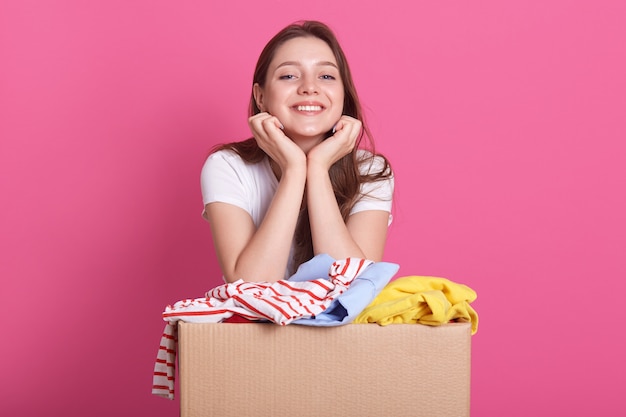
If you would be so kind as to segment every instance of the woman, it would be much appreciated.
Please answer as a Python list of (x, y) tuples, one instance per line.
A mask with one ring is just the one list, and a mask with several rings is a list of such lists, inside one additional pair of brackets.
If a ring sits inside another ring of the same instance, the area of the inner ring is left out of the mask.
[[(247, 140), (219, 146), (211, 153), (202, 170), (201, 181), (205, 207), (204, 216), (209, 221), (220, 266), (227, 283), (239, 280), (272, 282), (289, 277), (299, 265), (318, 254), (325, 253), (336, 259), (355, 257), (378, 261), (382, 259), (389, 224), (393, 189), (392, 171), (386, 158), (375, 153), (345, 56), (335, 36), (327, 26), (320, 22), (307, 21), (288, 26), (272, 38), (261, 53), (255, 69), (249, 111), (249, 124), (253, 137)], [(365, 136), (370, 142), (370, 150), (359, 149)]]

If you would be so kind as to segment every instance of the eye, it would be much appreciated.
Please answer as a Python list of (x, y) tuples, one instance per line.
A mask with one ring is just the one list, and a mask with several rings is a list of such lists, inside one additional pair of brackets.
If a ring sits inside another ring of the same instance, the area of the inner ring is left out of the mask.
[(279, 79), (282, 80), (291, 80), (296, 78), (295, 75), (291, 74), (285, 74), (287, 75), (283, 75), (279, 76)]
[(334, 80), (337, 78), (332, 75), (326, 74), (328, 75), (322, 75), (320, 78), (324, 80)]

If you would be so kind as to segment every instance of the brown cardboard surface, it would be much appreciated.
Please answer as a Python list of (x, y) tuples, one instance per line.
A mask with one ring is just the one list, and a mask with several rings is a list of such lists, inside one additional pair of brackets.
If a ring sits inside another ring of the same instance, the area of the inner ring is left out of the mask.
[(471, 340), (469, 323), (448, 324), (436, 327), (415, 324), (380, 326), (373, 324), (355, 324), (326, 328), (297, 325), (280, 326), (273, 324), (193, 324), (180, 322), (179, 327), (179, 365), (181, 417), (216, 416), (343, 416), (373, 416), (400, 417), (404, 416), (453, 417), (469, 416), (470, 392), (470, 360)]

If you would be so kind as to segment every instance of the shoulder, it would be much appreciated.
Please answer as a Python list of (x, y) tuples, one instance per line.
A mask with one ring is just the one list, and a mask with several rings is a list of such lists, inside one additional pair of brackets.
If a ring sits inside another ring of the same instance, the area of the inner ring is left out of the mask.
[(357, 161), (360, 173), (367, 176), (372, 175), (389, 177), (393, 175), (391, 167), (387, 159), (382, 155), (378, 154), (374, 154), (370, 151), (365, 149), (359, 149), (357, 152)]
[(365, 200), (372, 199), (383, 201), (392, 201), (394, 186), (394, 174), (388, 160), (383, 155), (375, 154), (368, 150), (359, 150), (357, 154), (358, 167), (361, 176), (360, 183), (360, 198)]
[(251, 190), (266, 186), (273, 187), (276, 179), (272, 172), (266, 157), (257, 162), (250, 162), (245, 160), (235, 151), (227, 149), (217, 151), (208, 156), (201, 170), (201, 180), (207, 184), (223, 183), (234, 184), (239, 184)]
[(209, 155), (206, 160), (205, 164), (217, 164), (224, 163), (237, 165), (245, 163), (244, 162), (240, 155), (236, 152), (232, 150), (227, 149), (223, 149), (214, 152)]
[(205, 161), (202, 170), (203, 174), (226, 171), (247, 172), (253, 172), (259, 169), (262, 164), (258, 162), (254, 163), (247, 162), (235, 151), (227, 149), (219, 150), (210, 154)]

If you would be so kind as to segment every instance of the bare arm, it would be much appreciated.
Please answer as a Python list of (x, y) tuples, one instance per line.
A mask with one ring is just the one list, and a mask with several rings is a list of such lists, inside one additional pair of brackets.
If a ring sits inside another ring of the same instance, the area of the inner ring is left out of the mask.
[(211, 226), (216, 251), (224, 277), (229, 283), (241, 278), (247, 281), (262, 281), (273, 282), (284, 278), (304, 188), (304, 173), (299, 180), (295, 172), (294, 175), (284, 175), (265, 217), (257, 230), (248, 212), (238, 207), (230, 204), (217, 202), (206, 205), (206, 213)]
[(278, 120), (265, 112), (250, 118), (250, 125), (259, 146), (278, 164), (282, 172), (281, 178), (275, 195), (262, 222), (257, 229), (248, 213), (239, 207), (225, 203), (209, 203), (205, 208), (211, 227), (217, 254), (224, 277), (229, 283), (237, 280), (274, 282), (283, 278), (288, 263), (291, 246), (303, 196), (306, 177), (306, 159), (301, 149), (282, 133)]
[(344, 115), (338, 124), (336, 133), (309, 152), (307, 159), (307, 200), (314, 250), (315, 254), (326, 253), (337, 259), (349, 257), (359, 257), (377, 261), (382, 260), (383, 253), (386, 240), (389, 215), (386, 211), (370, 210), (352, 214), (345, 224), (335, 198), (329, 175), (329, 169), (332, 164), (352, 150), (361, 128), (361, 123), (357, 120)]

